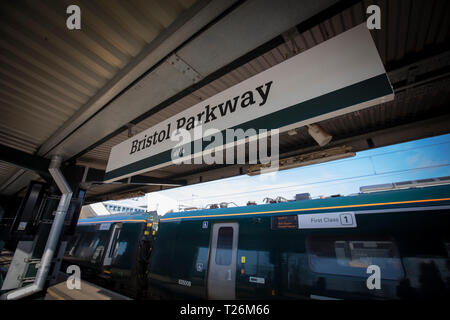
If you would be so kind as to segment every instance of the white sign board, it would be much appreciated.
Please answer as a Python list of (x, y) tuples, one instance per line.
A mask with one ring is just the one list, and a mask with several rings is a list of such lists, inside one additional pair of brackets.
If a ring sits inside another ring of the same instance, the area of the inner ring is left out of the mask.
[(202, 130), (215, 129), (223, 132), (227, 129), (277, 129), (281, 132), (334, 117), (382, 103), (394, 99), (394, 94), (383, 65), (369, 31), (364, 23), (293, 57), (230, 88), (214, 96), (199, 103), (113, 147), (110, 154), (104, 181), (110, 182), (148, 171), (157, 169), (172, 164), (172, 152), (179, 142), (170, 139), (178, 129), (184, 129), (191, 133), (195, 127), (201, 125)]
[(332, 228), (356, 228), (357, 226), (355, 217), (354, 212), (339, 212), (335, 213), (311, 214), (298, 215), (298, 229), (309, 229)]
[(250, 276), (249, 278), (249, 282), (263, 284), (265, 284), (265, 278), (260, 277), (256, 277)]
[(109, 230), (111, 225), (111, 223), (104, 223), (100, 224), (99, 230)]
[(20, 222), (18, 227), (17, 230), (21, 231), (26, 229), (27, 223), (28, 222)]

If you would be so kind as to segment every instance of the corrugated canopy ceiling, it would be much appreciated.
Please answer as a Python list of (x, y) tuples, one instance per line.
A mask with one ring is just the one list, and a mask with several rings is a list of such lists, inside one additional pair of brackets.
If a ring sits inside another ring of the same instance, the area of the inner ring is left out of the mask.
[[(159, 1), (108, 1), (108, 7), (93, 1), (82, 1), (84, 15), (90, 17), (80, 33), (61, 32), (54, 26), (65, 22), (65, 6), (79, 1), (34, 1), (2, 2), (0, 10), (0, 113), (0, 143), (34, 154), (48, 139), (122, 69), (186, 10), (192, 6), (194, 1), (181, 0)], [(234, 85), (365, 21), (365, 9), (371, 4), (379, 4), (382, 14), (382, 29), (372, 31), (373, 38), (396, 91), (396, 97), (394, 101), (325, 121), (319, 124), (332, 135), (334, 145), (352, 145), (355, 151), (448, 132), (448, 104), (450, 96), (449, 78), (450, 2), (445, 0), (421, 1), (404, 0), (384, 1), (361, 1), (289, 37), (282, 43), (230, 70), (211, 82), (184, 96), (133, 125), (131, 129), (132, 134), (138, 133)], [(185, 178), (192, 183), (243, 173), (238, 167), (228, 170), (202, 165), (188, 166), (172, 166), (147, 173), (148, 176), (163, 178)], [(122, 130), (76, 157), (78, 164), (105, 170), (110, 150), (115, 145), (129, 138), (129, 131)], [(319, 149), (305, 128), (299, 128), (296, 135), (281, 135), (281, 153), (294, 154)], [(98, 197), (108, 198), (113, 192), (124, 191), (123, 187), (100, 185), (89, 190), (88, 195), (92, 198)], [(20, 169), (11, 165), (0, 163), (0, 186)], [(420, 121), (429, 121), (430, 130), (416, 127)], [(147, 191), (160, 189), (154, 186), (140, 189)]]

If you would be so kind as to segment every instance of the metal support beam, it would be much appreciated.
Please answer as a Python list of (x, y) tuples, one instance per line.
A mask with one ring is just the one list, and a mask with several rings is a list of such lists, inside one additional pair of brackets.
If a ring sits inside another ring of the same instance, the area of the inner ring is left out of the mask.
[[(131, 177), (116, 181), (108, 184), (131, 185), (151, 185), (174, 186), (182, 186), (187, 184), (187, 180), (176, 180), (161, 178), (152, 177), (140, 175)], [(81, 188), (87, 188), (93, 185), (105, 184), (103, 181), (105, 171), (97, 169), (92, 168), (88, 168), (85, 181), (81, 183)]]
[(129, 198), (139, 197), (145, 195), (145, 192), (142, 191), (142, 185), (141, 187), (133, 186), (125, 186), (121, 188), (113, 191), (100, 194), (94, 195), (86, 199), (85, 203), (87, 204), (92, 203), (105, 201), (110, 200), (119, 200)]
[[(4, 161), (28, 170), (34, 171), (41, 175), (45, 180), (50, 181), (51, 177), (47, 170), (50, 164), (50, 160), (39, 156), (34, 155), (0, 144), (0, 161)], [(158, 178), (139, 175), (130, 178), (119, 180), (114, 184), (144, 185), (181, 186), (186, 185), (186, 180), (175, 180)], [(81, 183), (81, 187), (86, 188), (95, 184), (105, 184), (103, 182), (105, 171), (92, 168), (84, 168), (84, 175), (83, 180)]]
[(48, 172), (48, 168), (51, 160), (38, 156), (34, 155), (0, 144), (0, 161), (3, 161), (19, 167), (37, 172), (41, 177), (48, 181), (52, 179)]
[(54, 156), (48, 169), (55, 182), (60, 190), (62, 195), (59, 203), (42, 257), (40, 262), (40, 266), (38, 270), (33, 284), (9, 292), (1, 296), (1, 299), (8, 300), (13, 300), (26, 297), (42, 291), (45, 285), (51, 267), (54, 254), (56, 250), (69, 206), (72, 196), (72, 191), (60, 170), (62, 158), (58, 156)]

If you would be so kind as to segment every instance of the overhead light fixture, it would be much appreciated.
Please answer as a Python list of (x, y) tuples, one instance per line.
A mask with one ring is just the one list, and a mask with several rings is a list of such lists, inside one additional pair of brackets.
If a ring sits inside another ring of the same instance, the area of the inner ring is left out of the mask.
[(319, 125), (315, 124), (310, 124), (312, 125), (308, 125), (308, 132), (321, 147), (326, 145), (331, 141), (332, 137), (332, 136), (322, 129)]
[(130, 123), (129, 123), (126, 125), (128, 129), (128, 136), (129, 138), (133, 136), (133, 128), (134, 124)]
[(282, 170), (299, 167), (331, 161), (355, 156), (355, 152), (352, 151), (352, 147), (346, 146), (342, 146), (314, 152), (291, 157), (280, 159), (278, 168), (276, 167), (271, 167), (271, 163), (265, 164), (259, 164), (251, 166), (248, 168), (246, 173), (251, 176), (266, 173)]

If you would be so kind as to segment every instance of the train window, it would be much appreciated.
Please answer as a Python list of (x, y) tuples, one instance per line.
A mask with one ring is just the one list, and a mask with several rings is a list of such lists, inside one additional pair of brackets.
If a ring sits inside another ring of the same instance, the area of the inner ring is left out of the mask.
[(217, 245), (216, 252), (216, 256), (215, 260), (217, 265), (231, 265), (232, 255), (233, 233), (233, 227), (221, 227), (218, 232)]
[(95, 241), (95, 233), (93, 232), (88, 232), (83, 235), (79, 245), (76, 250), (75, 256), (79, 256), (80, 258), (84, 258), (88, 257), (92, 254), (93, 250), (91, 244), (92, 246), (94, 239)]
[[(90, 232), (92, 231), (84, 233), (79, 241), (77, 246), (74, 251), (73, 255), (85, 259), (91, 259), (94, 254), (95, 254), (96, 250), (99, 246), (105, 246), (109, 238), (109, 231), (102, 231)], [(100, 251), (97, 253), (101, 253)]]
[(117, 241), (119, 237), (121, 229), (121, 225), (119, 225), (115, 227), (114, 230), (112, 237), (112, 241), (113, 241), (110, 248), (109, 253), (109, 258), (111, 258), (116, 255), (114, 255), (114, 254), (117, 249)]
[(101, 258), (103, 254), (104, 250), (104, 246), (97, 246), (93, 254), (91, 259), (91, 263), (98, 263)]
[(366, 270), (369, 265), (376, 265), (380, 267), (382, 279), (397, 280), (403, 278), (403, 270), (395, 242), (390, 239), (383, 237), (358, 237), (354, 236), (350, 237), (322, 236), (311, 236), (307, 238), (308, 255), (310, 267), (314, 272), (341, 275), (364, 277), (368, 276)]
[(75, 252), (78, 247), (81, 237), (82, 236), (78, 233), (72, 237), (72, 238), (68, 246), (67, 247), (68, 252), (67, 253), (68, 256), (73, 256)]

